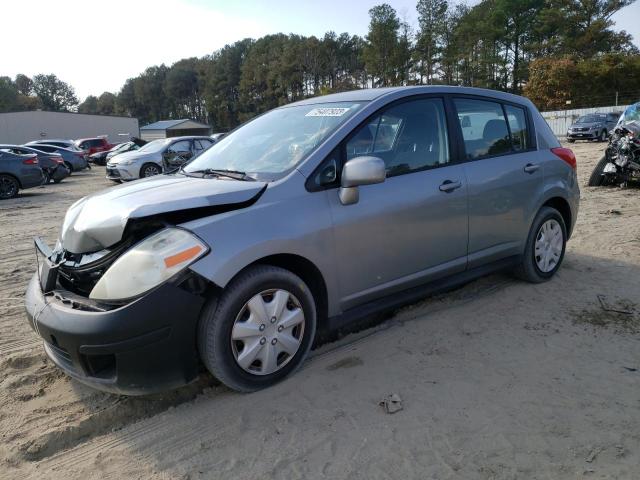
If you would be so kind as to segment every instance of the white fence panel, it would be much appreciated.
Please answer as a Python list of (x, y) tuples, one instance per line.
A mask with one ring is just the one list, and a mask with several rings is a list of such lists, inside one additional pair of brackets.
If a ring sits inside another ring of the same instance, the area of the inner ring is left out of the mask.
[(556, 136), (562, 137), (566, 136), (568, 127), (576, 121), (581, 116), (586, 114), (599, 112), (602, 113), (621, 113), (626, 109), (628, 105), (621, 105), (617, 106), (613, 106), (593, 108), (587, 108), (557, 111), (541, 112), (541, 113), (553, 131)]

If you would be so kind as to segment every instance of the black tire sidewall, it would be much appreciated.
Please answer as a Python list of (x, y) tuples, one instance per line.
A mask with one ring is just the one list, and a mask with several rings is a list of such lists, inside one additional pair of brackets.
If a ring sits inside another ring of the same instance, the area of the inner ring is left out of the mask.
[[(248, 392), (257, 390), (273, 385), (292, 373), (299, 367), (306, 357), (314, 340), (317, 321), (316, 305), (310, 290), (302, 280), (292, 273), (279, 267), (257, 266), (240, 275), (237, 279), (231, 282), (220, 297), (212, 300), (216, 304), (210, 309), (205, 308), (203, 318), (199, 321), (205, 323), (199, 327), (199, 335), (206, 336), (198, 340), (201, 358), (211, 373), (228, 386), (236, 390)], [(235, 360), (231, 345), (231, 333), (236, 316), (251, 297), (262, 291), (277, 288), (287, 290), (299, 300), (305, 316), (305, 326), (302, 344), (292, 359), (281, 369), (269, 375), (254, 375), (242, 369)]]
[[(545, 281), (553, 277), (562, 264), (565, 254), (567, 238), (567, 229), (562, 215), (556, 210), (550, 207), (543, 207), (536, 216), (527, 240), (527, 244), (523, 261), (525, 270), (532, 277), (531, 280), (540, 282)], [(542, 272), (537, 265), (535, 258), (535, 242), (541, 227), (544, 223), (551, 219), (556, 220), (560, 225), (563, 237), (562, 250), (561, 254), (556, 266), (549, 272)]]
[(18, 195), (20, 187), (19, 183), (15, 178), (10, 175), (0, 175), (0, 178), (5, 179), (5, 178), (10, 180), (14, 184), (15, 188), (14, 192), (12, 195), (8, 196), (4, 196), (0, 197), (0, 198), (5, 199), (9, 199), (14, 198)]

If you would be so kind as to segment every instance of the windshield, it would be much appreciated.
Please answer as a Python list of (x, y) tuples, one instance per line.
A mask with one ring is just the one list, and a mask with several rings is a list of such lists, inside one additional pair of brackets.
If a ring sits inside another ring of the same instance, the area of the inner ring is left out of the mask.
[(579, 118), (576, 123), (594, 123), (603, 122), (607, 119), (605, 115), (595, 115), (591, 114), (593, 115), (586, 115)]
[(171, 139), (157, 139), (148, 143), (139, 149), (138, 152), (143, 153), (153, 153), (161, 150)]
[(620, 124), (628, 122), (640, 120), (640, 103), (637, 103), (630, 106), (626, 109), (621, 117), (618, 122)]
[(273, 110), (255, 119), (223, 138), (183, 168), (185, 172), (193, 172), (208, 170), (230, 170), (243, 172), (256, 179), (268, 181), (280, 178), (297, 166), (311, 151), (323, 141), (340, 125), (362, 107), (364, 103), (341, 102), (287, 107)]

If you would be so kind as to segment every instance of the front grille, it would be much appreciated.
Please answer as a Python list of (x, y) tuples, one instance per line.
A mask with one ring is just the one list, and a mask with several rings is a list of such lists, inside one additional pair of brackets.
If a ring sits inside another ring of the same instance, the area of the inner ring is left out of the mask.
[(45, 349), (48, 354), (55, 362), (59, 364), (63, 367), (69, 370), (73, 371), (77, 371), (77, 370), (73, 363), (71, 356), (66, 349), (55, 345), (49, 342), (45, 341), (44, 343)]
[(117, 169), (111, 168), (107, 168), (106, 171), (107, 175), (111, 177), (120, 177), (120, 173)]

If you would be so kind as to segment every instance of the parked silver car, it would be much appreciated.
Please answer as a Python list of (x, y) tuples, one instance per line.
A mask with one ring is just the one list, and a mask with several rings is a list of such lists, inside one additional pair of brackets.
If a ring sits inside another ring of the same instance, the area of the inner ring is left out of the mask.
[(581, 116), (568, 128), (567, 135), (567, 141), (572, 144), (576, 140), (590, 140), (607, 141), (609, 134), (615, 126), (621, 113), (594, 113)]
[(97, 388), (125, 394), (140, 394), (175, 387), (197, 378), (198, 356), (211, 373), (230, 388), (247, 392), (272, 385), (300, 367), (319, 331), (332, 330), (377, 311), (391, 309), (497, 270), (510, 269), (529, 282), (549, 281), (560, 267), (577, 214), (579, 194), (575, 155), (560, 144), (532, 103), (523, 97), (487, 90), (451, 87), (406, 87), (355, 91), (308, 99), (267, 112), (236, 130), (180, 170), (120, 186), (79, 200), (69, 208), (54, 250), (37, 240), (43, 267), (33, 276), (25, 296), (28, 318), (51, 359), (68, 374)]
[(210, 137), (194, 136), (184, 136), (153, 140), (137, 150), (123, 153), (112, 158), (107, 162), (106, 171), (108, 179), (116, 181), (126, 181), (158, 175), (166, 170), (173, 170), (210, 147), (214, 142)]

